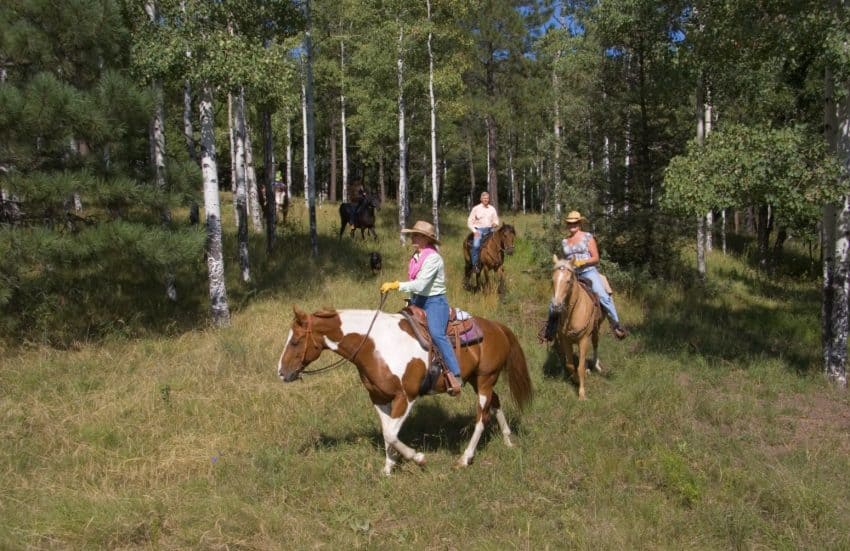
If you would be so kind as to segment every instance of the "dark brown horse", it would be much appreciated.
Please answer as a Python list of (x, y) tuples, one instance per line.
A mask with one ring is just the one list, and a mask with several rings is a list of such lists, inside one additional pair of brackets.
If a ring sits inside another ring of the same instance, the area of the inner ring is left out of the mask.
[(375, 240), (379, 239), (375, 230), (375, 209), (380, 208), (380, 201), (377, 196), (364, 191), (363, 195), (356, 202), (340, 204), (339, 210), (340, 218), (340, 224), (339, 239), (341, 239), (345, 229), (346, 225), (350, 224), (351, 228), (350, 232), (353, 239), (357, 229), (361, 229), (361, 238), (365, 239), (365, 233), (368, 232)]
[(468, 290), (492, 289), (491, 274), (495, 274), (498, 281), (498, 295), (505, 295), (505, 285), (504, 262), (505, 254), (513, 255), (516, 233), (515, 228), (509, 224), (504, 224), (495, 230), (481, 247), (479, 257), (481, 268), (480, 272), (476, 273), (471, 263), (471, 250), (473, 234), (469, 233), (464, 243), (465, 272), (464, 279), (464, 288)]
[[(560, 259), (553, 255), (554, 266), (552, 275), (553, 289), (552, 308), (559, 313), (559, 322), (555, 340), (555, 344), (566, 364), (566, 372), (572, 376), (577, 374), (579, 387), (578, 392), (580, 401), (586, 399), (585, 385), (586, 361), (589, 347), (592, 343), (593, 351), (592, 365), (594, 369), (601, 372), (602, 368), (598, 358), (599, 329), (603, 319), (601, 308), (593, 293), (579, 282), (572, 261)], [(574, 362), (574, 348), (577, 344), (578, 350), (578, 366)]]
[[(364, 310), (324, 310), (309, 314), (294, 307), (294, 318), (276, 372), (285, 383), (299, 378), (305, 367), (317, 359), (326, 348), (354, 363), (380, 419), (385, 445), (386, 460), (383, 472), (389, 476), (399, 456), (421, 465), (425, 465), (425, 456), (400, 441), (398, 434), (421, 391), (427, 372), (428, 353), (420, 345), (409, 322), (402, 315)], [(478, 442), (491, 415), (495, 415), (506, 443), (511, 448), (510, 430), (494, 387), (501, 373), (506, 370), (511, 395), (521, 409), (532, 397), (532, 388), (524, 353), (517, 338), (509, 328), (495, 321), (475, 318), (485, 337), (480, 343), (456, 350), (463, 378), (476, 392), (477, 415), (473, 435), (458, 462), (458, 466), (468, 466), (472, 461)], [(434, 388), (441, 393), (446, 391), (445, 379), (440, 374)]]

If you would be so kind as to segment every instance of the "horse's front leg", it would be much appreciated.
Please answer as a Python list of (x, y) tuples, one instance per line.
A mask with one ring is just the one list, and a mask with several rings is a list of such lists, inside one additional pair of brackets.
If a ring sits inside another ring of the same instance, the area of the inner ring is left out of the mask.
[(592, 334), (592, 346), (593, 350), (592, 365), (592, 369), (599, 373), (603, 373), (603, 367), (598, 357), (598, 350), (599, 332), (597, 328)]
[(474, 456), (476, 449), (486, 424), (489, 419), (491, 403), (493, 394), (492, 389), (492, 385), (479, 385), (477, 396), (478, 398), (476, 422), (472, 436), (466, 448), (458, 462), (458, 467), (465, 467), (470, 465)]
[(577, 368), (578, 374), (579, 392), (579, 400), (586, 400), (585, 384), (587, 355), (590, 338), (586, 335), (581, 338), (578, 344), (578, 364)]
[(497, 271), (498, 277), (498, 293), (503, 300), (506, 292), (505, 279), (504, 270), (503, 265), (500, 265)]
[[(393, 401), (387, 404), (375, 404), (381, 423), (385, 447), (386, 459), (383, 471), (384, 475), (390, 475), (396, 463), (392, 453), (393, 448), (406, 459), (411, 460), (421, 466), (425, 466), (425, 456), (406, 445), (398, 439), (398, 433), (411, 410), (414, 402), (408, 402), (403, 395), (398, 395)], [(401, 415), (397, 414), (401, 409)]]

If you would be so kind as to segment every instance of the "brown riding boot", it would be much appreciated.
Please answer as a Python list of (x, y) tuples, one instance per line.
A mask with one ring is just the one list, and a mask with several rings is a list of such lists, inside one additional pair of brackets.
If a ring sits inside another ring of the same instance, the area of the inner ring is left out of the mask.
[(449, 371), (447, 369), (444, 373), (446, 384), (446, 390), (449, 395), (455, 397), (460, 395), (461, 391), (462, 380), (459, 380), (459, 378)]

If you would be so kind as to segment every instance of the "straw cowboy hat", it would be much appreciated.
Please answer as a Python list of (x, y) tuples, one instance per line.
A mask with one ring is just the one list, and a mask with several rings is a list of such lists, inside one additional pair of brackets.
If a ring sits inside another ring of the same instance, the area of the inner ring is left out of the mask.
[(436, 236), (435, 229), (433, 225), (425, 221), (420, 220), (415, 223), (413, 227), (409, 229), (402, 229), (401, 232), (405, 234), (413, 233), (417, 233), (426, 237), (438, 245), (440, 245), (440, 243)]
[(568, 224), (578, 222), (587, 222), (587, 219), (583, 216), (582, 216), (580, 212), (575, 210), (568, 213), (564, 221)]

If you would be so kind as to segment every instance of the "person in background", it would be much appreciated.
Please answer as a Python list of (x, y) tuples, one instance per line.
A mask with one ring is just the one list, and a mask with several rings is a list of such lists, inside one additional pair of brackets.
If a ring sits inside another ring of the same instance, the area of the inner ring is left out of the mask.
[[(577, 276), (591, 283), (593, 292), (599, 297), (600, 305), (608, 318), (614, 335), (619, 339), (623, 339), (628, 335), (628, 331), (621, 325), (613, 299), (606, 289), (601, 276), (597, 269), (600, 258), (596, 241), (592, 234), (581, 229), (581, 224), (588, 221), (577, 211), (570, 211), (565, 220), (568, 232), (568, 236), (561, 241), (565, 259), (572, 261)], [(552, 341), (554, 337), (559, 315), (553, 311), (550, 304), (549, 315), (546, 325), (538, 336), (541, 342)]]
[(409, 229), (403, 229), (402, 233), (411, 234), (414, 252), (409, 264), (408, 271), (409, 281), (402, 282), (396, 281), (383, 283), (379, 289), (382, 294), (395, 290), (411, 293), (411, 303), (426, 311), (428, 327), (434, 345), (445, 363), (447, 392), (453, 397), (461, 393), (462, 376), (456, 355), (446, 335), (446, 329), (449, 317), (449, 306), (446, 296), (445, 268), (443, 259), (437, 249), (439, 245), (433, 224), (419, 220)]
[(473, 233), (473, 241), (471, 251), (471, 262), (473, 269), (476, 273), (480, 272), (479, 257), (482, 239), (496, 228), (499, 224), (499, 219), (496, 209), (490, 203), (490, 197), (489, 193), (485, 191), (480, 196), (480, 203), (473, 208), (468, 216), (467, 225)]

